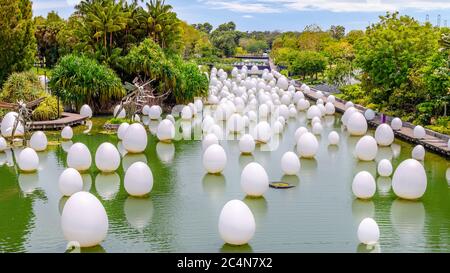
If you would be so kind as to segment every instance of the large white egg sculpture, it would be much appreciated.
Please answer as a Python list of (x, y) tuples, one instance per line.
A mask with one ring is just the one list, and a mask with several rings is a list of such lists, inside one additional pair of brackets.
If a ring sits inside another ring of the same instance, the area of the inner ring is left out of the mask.
[(335, 107), (333, 103), (327, 102), (325, 106), (325, 111), (326, 109), (325, 114), (328, 115), (334, 115), (335, 113)]
[(193, 114), (191, 108), (188, 106), (184, 106), (186, 107), (183, 107), (181, 114), (181, 118), (184, 120), (191, 120), (193, 116)]
[(419, 161), (423, 161), (425, 158), (425, 149), (422, 145), (418, 145), (413, 149), (412, 154), (412, 158), (417, 160)]
[(47, 148), (48, 141), (46, 136), (44, 132), (40, 131), (34, 132), (30, 139), (30, 147), (37, 151), (37, 152), (46, 150)]
[(118, 129), (117, 134), (119, 140), (123, 140), (125, 136), (126, 131), (130, 125), (128, 123), (124, 122), (125, 123), (121, 123)]
[(282, 124), (283, 123), (277, 120), (273, 125), (272, 127), (273, 133), (277, 135), (282, 133), (284, 129), (284, 125)]
[(20, 170), (26, 172), (33, 172), (37, 170), (39, 166), (39, 158), (36, 152), (36, 151), (31, 148), (26, 148), (20, 152), (17, 162)]
[(392, 129), (396, 131), (401, 130), (401, 129), (403, 125), (403, 124), (400, 118), (395, 118), (391, 121), (391, 125)]
[(391, 176), (393, 171), (393, 167), (391, 163), (388, 159), (382, 159), (378, 164), (377, 170), (379, 175), (383, 177), (387, 177)]
[(249, 196), (255, 197), (259, 197), (263, 195), (267, 191), (269, 187), (269, 179), (267, 174), (264, 168), (260, 164), (253, 162), (246, 166), (243, 170), (241, 174), (241, 186), (244, 192)]
[(253, 135), (255, 140), (262, 143), (268, 143), (270, 140), (272, 136), (272, 131), (270, 125), (265, 121), (260, 121), (262, 122), (258, 123), (254, 129), (254, 133)]
[(129, 195), (134, 196), (144, 196), (151, 192), (153, 185), (153, 175), (151, 170), (146, 163), (142, 162), (135, 162), (128, 168), (125, 174), (124, 181), (124, 185), (125, 189)]
[(353, 180), (352, 187), (353, 194), (358, 198), (361, 199), (369, 199), (373, 197), (376, 191), (376, 183), (374, 177), (370, 173), (366, 171), (362, 171), (355, 176)]
[(376, 141), (373, 137), (369, 136), (364, 136), (358, 141), (356, 145), (355, 152), (357, 158), (363, 161), (371, 161), (375, 159), (377, 155), (378, 151), (378, 146)]
[(210, 146), (213, 144), (219, 144), (219, 140), (217, 136), (215, 134), (211, 133), (209, 133), (203, 138), (202, 143), (202, 148), (204, 151)]
[(255, 142), (253, 138), (250, 134), (246, 134), (242, 136), (239, 141), (239, 148), (241, 153), (244, 154), (252, 154), (255, 149)]
[(92, 109), (91, 108), (89, 105), (86, 104), (82, 106), (80, 110), (80, 115), (83, 116), (90, 118), (92, 117), (93, 113)]
[(312, 133), (315, 135), (321, 135), (323, 131), (323, 127), (321, 123), (319, 122), (318, 122), (314, 124), (312, 128)]
[(301, 165), (298, 157), (295, 153), (291, 152), (286, 152), (283, 156), (281, 160), (281, 167), (285, 175), (295, 175), (299, 173)]
[(121, 161), (120, 153), (114, 145), (110, 143), (105, 142), (100, 145), (97, 150), (95, 156), (95, 163), (98, 169), (103, 172), (108, 173), (114, 172), (119, 168)]
[(8, 147), (8, 145), (6, 141), (3, 137), (0, 137), (0, 152), (4, 152)]
[(227, 123), (227, 127), (230, 133), (238, 133), (242, 131), (245, 127), (245, 123), (241, 115), (239, 114), (232, 114), (230, 118), (228, 119)]
[(328, 96), (326, 101), (328, 102), (326, 103), (330, 103), (334, 104), (336, 100), (335, 96), (334, 95), (330, 95)]
[(69, 168), (73, 168), (79, 171), (85, 171), (89, 169), (92, 163), (91, 153), (90, 152), (86, 145), (82, 143), (74, 143), (70, 148), (67, 157), (67, 164)]
[(307, 158), (313, 158), (316, 154), (319, 148), (319, 143), (317, 139), (312, 133), (306, 132), (299, 139), (297, 143), (297, 152), (300, 157)]
[[(11, 137), (12, 135), (13, 128), (17, 119), (18, 119), (18, 113), (14, 112), (8, 112), (3, 118), (1, 124), (1, 134), (5, 137)], [(20, 121), (17, 126), (16, 130), (14, 134), (17, 138), (24, 135), (24, 127), (23, 125)]]
[(311, 120), (315, 117), (319, 117), (319, 119), (322, 115), (322, 113), (320, 109), (317, 105), (313, 105), (308, 109), (307, 113), (307, 117), (310, 121)]
[(334, 131), (333, 131), (329, 133), (328, 138), (329, 145), (338, 145), (340, 141), (340, 137), (338, 133)]
[(415, 127), (413, 133), (415, 138), (420, 139), (421, 139), (425, 138), (426, 134), (426, 132), (424, 128), (421, 126), (419, 125)]
[(283, 90), (287, 90), (289, 86), (289, 83), (286, 77), (283, 76), (279, 78), (277, 82), (277, 87)]
[(391, 127), (387, 124), (382, 124), (378, 126), (375, 132), (375, 138), (379, 146), (390, 146), (394, 141), (394, 137), (395, 139), (394, 133)]
[(70, 126), (66, 126), (62, 129), (61, 134), (62, 139), (67, 140), (68, 140), (72, 139), (73, 135), (73, 131), (71, 127)]
[(309, 101), (304, 99), (303, 97), (302, 99), (300, 99), (297, 103), (297, 110), (300, 111), (305, 111), (310, 108), (310, 103)]
[(365, 117), (367, 121), (371, 121), (375, 119), (375, 112), (371, 109), (367, 109), (364, 114)]
[(169, 142), (173, 140), (175, 136), (175, 127), (173, 123), (170, 120), (166, 119), (162, 121), (161, 121), (157, 129), (157, 137), (160, 141), (165, 142)]
[(120, 119), (124, 119), (126, 116), (126, 112), (125, 108), (122, 108), (122, 109), (119, 114), (119, 111), (121, 106), (119, 105), (118, 105), (114, 108), (113, 115), (116, 117)]
[(345, 108), (346, 110), (352, 107), (354, 107), (354, 103), (350, 101), (345, 104)]
[(304, 127), (299, 127), (296, 131), (294, 137), (295, 135), (295, 138), (296, 144), (300, 138), (303, 134), (308, 132), (308, 129)]
[(201, 99), (196, 99), (194, 102), (194, 104), (198, 112), (202, 112), (203, 110), (203, 103)]
[(347, 128), (350, 134), (354, 136), (361, 136), (366, 134), (367, 132), (368, 127), (367, 122), (365, 118), (359, 111), (352, 113), (347, 123)]
[(144, 107), (142, 109), (142, 114), (146, 116), (148, 116), (150, 111), (150, 106), (148, 105), (144, 105)]
[(156, 105), (152, 105), (148, 110), (148, 115), (151, 120), (157, 120), (161, 117), (162, 111), (160, 107), (161, 106)]
[(397, 168), (394, 173), (392, 181), (392, 186), (395, 194), (400, 198), (413, 200), (421, 198), (424, 194), (426, 190), (427, 186), (427, 176), (424, 168), (422, 164), (418, 161), (414, 159), (409, 159), (402, 162)]
[(133, 123), (135, 124), (130, 125), (126, 131), (123, 141), (123, 145), (126, 150), (131, 153), (143, 153), (146, 148), (148, 139), (147, 138), (147, 133), (145, 129), (142, 125), (138, 123)]
[(357, 234), (358, 240), (362, 243), (368, 245), (373, 245), (377, 244), (378, 241), (380, 236), (380, 231), (377, 223), (371, 218), (364, 218), (358, 227)]
[(349, 118), (350, 118), (353, 113), (358, 112), (357, 108), (351, 107), (347, 109), (344, 113), (341, 119), (341, 120), (345, 127), (346, 126), (347, 126)]
[(95, 196), (88, 192), (82, 192), (82, 191), (74, 194), (69, 198), (65, 204), (61, 217), (61, 225), (64, 236), (69, 242), (77, 242), (82, 247), (92, 247), (101, 243), (106, 237), (108, 230), (108, 226), (109, 224), (106, 212), (102, 204)]
[(220, 145), (216, 144), (211, 144), (205, 151), (203, 155), (203, 165), (207, 172), (212, 174), (216, 174), (220, 173), (225, 169), (227, 161), (227, 156), (225, 151)]
[(71, 196), (76, 193), (82, 191), (83, 187), (83, 180), (80, 174), (77, 170), (72, 168), (67, 168), (69, 169), (64, 170), (60, 176), (58, 182), (60, 192), (65, 196)]
[(220, 214), (218, 226), (220, 237), (227, 243), (233, 245), (245, 245), (251, 240), (255, 233), (256, 225), (255, 220), (253, 214), (247, 205), (243, 202), (239, 200), (231, 200), (224, 206)]

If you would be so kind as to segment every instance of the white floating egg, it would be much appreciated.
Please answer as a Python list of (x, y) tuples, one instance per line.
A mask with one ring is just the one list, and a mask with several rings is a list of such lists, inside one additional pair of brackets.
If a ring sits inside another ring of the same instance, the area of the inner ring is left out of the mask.
[(227, 162), (227, 156), (225, 151), (220, 145), (216, 144), (211, 144), (205, 151), (203, 155), (203, 165), (207, 172), (212, 174), (216, 174), (220, 173), (225, 169)]
[(335, 96), (333, 95), (329, 95), (327, 98), (327, 103), (329, 103), (334, 104), (336, 100)]
[(254, 152), (255, 148), (255, 142), (253, 138), (250, 134), (246, 134), (242, 136), (239, 141), (239, 148), (241, 153), (244, 154), (250, 154)]
[(324, 95), (322, 91), (317, 91), (316, 94), (317, 98), (321, 99), (322, 97), (323, 99)]
[(391, 121), (391, 125), (392, 129), (396, 131), (401, 130), (401, 129), (403, 125), (403, 124), (400, 118), (395, 118)]
[(333, 131), (329, 133), (328, 137), (328, 141), (330, 145), (338, 145), (340, 141), (340, 137), (338, 133), (335, 131)]
[(174, 126), (175, 126), (176, 122), (174, 117), (172, 117), (174, 116), (170, 114), (166, 116), (166, 119), (171, 121)]
[(253, 214), (247, 205), (243, 202), (239, 200), (232, 200), (227, 203), (223, 208), (220, 214), (218, 226), (220, 237), (227, 243), (233, 245), (245, 245), (251, 240), (255, 233), (256, 225), (255, 220)]
[(377, 223), (371, 218), (364, 218), (360, 224), (359, 224), (357, 232), (357, 236), (360, 242), (367, 245), (373, 245), (377, 244), (378, 241), (380, 236), (380, 231)]
[(106, 212), (102, 204), (95, 196), (90, 193), (81, 191), (76, 193), (69, 198), (65, 204), (61, 217), (61, 225), (64, 236), (69, 242), (77, 242), (82, 247), (92, 247), (101, 243), (106, 237), (108, 230), (108, 226), (109, 224)]
[(62, 139), (67, 140), (68, 140), (72, 139), (73, 135), (73, 131), (71, 127), (70, 126), (66, 126), (62, 129), (61, 134)]
[(123, 140), (125, 136), (126, 131), (130, 125), (128, 123), (124, 122), (125, 123), (121, 123), (118, 129), (117, 134), (119, 140)]
[(421, 139), (425, 138), (426, 134), (426, 132), (424, 128), (421, 126), (419, 125), (415, 127), (413, 132), (414, 136), (414, 138)]
[(162, 111), (161, 107), (158, 105), (152, 105), (148, 110), (148, 115), (151, 120), (157, 120), (161, 117)]
[(289, 88), (289, 83), (286, 77), (284, 76), (283, 76), (279, 78), (277, 82), (277, 87), (283, 90), (287, 90), (288, 86)]
[(145, 129), (142, 125), (138, 123), (133, 123), (135, 124), (130, 125), (126, 131), (123, 140), (123, 145), (126, 150), (130, 153), (142, 153), (146, 149), (148, 140), (147, 137), (147, 133)]
[(20, 152), (17, 162), (20, 170), (26, 172), (33, 172), (37, 170), (39, 166), (39, 158), (36, 152), (36, 151), (31, 148), (26, 148)]
[(290, 104), (291, 102), (291, 98), (290, 94), (285, 93), (285, 94), (282, 95), (280, 102), (284, 105), (286, 106)]
[(319, 117), (319, 119), (322, 115), (322, 113), (320, 109), (317, 105), (313, 105), (308, 109), (307, 114), (307, 118), (310, 120), (314, 118), (315, 117)]
[(48, 141), (46, 136), (44, 132), (40, 131), (34, 132), (30, 139), (30, 147), (37, 151), (37, 152), (44, 151), (47, 149)]
[(173, 140), (175, 136), (175, 127), (173, 123), (170, 120), (166, 119), (162, 121), (161, 121), (157, 129), (157, 137), (160, 141), (165, 142), (169, 142)]
[(427, 186), (427, 176), (424, 168), (422, 164), (414, 159), (409, 159), (402, 162), (397, 168), (394, 173), (392, 181), (392, 186), (395, 194), (399, 197), (405, 199), (409, 199), (413, 200), (421, 198), (424, 194), (426, 190)]
[(295, 107), (290, 107), (289, 110), (289, 118), (295, 118), (297, 115), (297, 111)]
[(203, 110), (203, 103), (201, 99), (195, 99), (194, 102), (194, 104), (198, 112), (202, 112)]
[(193, 116), (193, 114), (191, 108), (188, 106), (184, 106), (186, 107), (183, 107), (181, 114), (181, 118), (184, 120), (191, 120)]
[(69, 169), (64, 170), (60, 176), (59, 177), (58, 183), (60, 192), (65, 196), (71, 196), (76, 193), (82, 191), (83, 187), (83, 180), (80, 174), (77, 170), (72, 168), (67, 168)]
[(153, 175), (151, 170), (146, 163), (142, 162), (135, 162), (127, 169), (125, 174), (124, 181), (124, 185), (125, 189), (129, 195), (138, 197), (140, 196), (144, 196), (151, 192), (153, 185)]
[(391, 127), (387, 124), (382, 124), (378, 126), (375, 132), (375, 138), (379, 146), (390, 146), (394, 141), (394, 137), (395, 139), (394, 133)]
[(297, 103), (297, 110), (300, 111), (305, 111), (310, 108), (310, 103), (309, 101), (302, 98), (303, 99), (300, 99)]
[(8, 147), (8, 145), (6, 141), (3, 137), (0, 137), (0, 152), (4, 152)]
[(93, 113), (92, 109), (91, 108), (89, 105), (86, 104), (82, 106), (80, 110), (80, 115), (83, 116), (90, 118), (92, 117)]
[(325, 114), (328, 115), (334, 115), (335, 113), (335, 107), (333, 103), (329, 102), (327, 102), (325, 106)]
[(265, 104), (263, 104), (259, 106), (258, 113), (260, 118), (265, 118), (267, 117), (269, 113), (269, 109), (267, 105)]
[(376, 191), (376, 183), (374, 177), (370, 173), (366, 171), (362, 171), (355, 176), (353, 180), (352, 187), (353, 194), (358, 198), (361, 199), (369, 199), (373, 197)]
[(243, 120), (241, 115), (239, 114), (232, 114), (230, 118), (228, 119), (227, 123), (227, 127), (229, 131), (233, 133), (237, 133), (243, 131), (245, 127), (245, 125), (244, 120)]
[(67, 155), (67, 164), (69, 168), (73, 168), (77, 170), (78, 171), (85, 171), (89, 169), (92, 163), (91, 153), (90, 152), (87, 146), (82, 143), (76, 143), (71, 146)]
[[(8, 112), (3, 118), (1, 124), (1, 134), (5, 137), (12, 137), (12, 133), (15, 123), (18, 118), (18, 113), (14, 112)], [(24, 135), (24, 127), (22, 123), (23, 122), (19, 122), (17, 127), (15, 133), (14, 132), (15, 137), (20, 137)]]
[(322, 104), (318, 104), (317, 106), (320, 110), (321, 111), (321, 115), (322, 117), (326, 115), (326, 109), (324, 105)]
[(297, 152), (300, 157), (307, 158), (313, 158), (316, 154), (318, 150), (319, 146), (318, 140), (317, 139), (312, 133), (306, 132), (300, 137), (297, 143)]
[(301, 165), (298, 157), (295, 153), (291, 152), (286, 152), (283, 156), (281, 160), (281, 167), (285, 175), (295, 175), (299, 173)]
[(312, 129), (312, 133), (315, 135), (321, 135), (323, 131), (323, 127), (321, 123), (320, 122), (316, 122), (313, 126)]
[(350, 101), (345, 104), (345, 108), (346, 110), (352, 107), (354, 107), (354, 103)]
[(278, 107), (279, 115), (285, 119), (289, 119), (290, 114), (289, 112), (289, 108), (285, 105), (280, 105), (279, 109)]
[(113, 144), (106, 142), (100, 145), (97, 150), (95, 156), (95, 163), (97, 168), (101, 171), (107, 173), (114, 172), (119, 168), (121, 161), (120, 153), (119, 152)]
[(371, 121), (375, 119), (375, 112), (371, 109), (367, 109), (364, 114), (364, 115), (366, 119), (366, 120)]
[(355, 150), (355, 155), (356, 153), (357, 158), (363, 161), (371, 161), (375, 159), (377, 155), (378, 151), (378, 148), (376, 140), (373, 137), (369, 136), (364, 136), (357, 142)]
[(144, 105), (142, 109), (142, 113), (143, 115), (148, 116), (150, 111), (150, 106), (148, 105)]
[(267, 174), (264, 168), (260, 164), (253, 162), (246, 166), (243, 170), (241, 174), (241, 186), (243, 190), (248, 196), (259, 197), (263, 195), (267, 191), (269, 187), (269, 179)]
[(354, 136), (361, 136), (366, 134), (367, 133), (368, 125), (366, 120), (364, 116), (359, 112), (354, 112), (350, 117), (348, 120), (347, 124), (347, 128), (350, 134)]
[(256, 112), (251, 110), (252, 111), (247, 112), (247, 116), (248, 116), (250, 122), (256, 122), (258, 118)]
[(277, 118), (277, 122), (278, 120), (283, 126), (283, 128), (285, 124), (286, 126), (286, 119), (283, 117), (281, 116)]
[(121, 106), (119, 105), (118, 105), (114, 108), (113, 115), (116, 117), (120, 119), (124, 119), (126, 116), (126, 112), (125, 108), (122, 108), (122, 109), (119, 114), (119, 111)]
[(358, 112), (357, 108), (351, 107), (347, 109), (344, 113), (341, 119), (343, 124), (346, 126), (347, 126), (348, 122), (348, 120), (353, 113)]
[(222, 139), (223, 139), (223, 134), (224, 136), (222, 128), (219, 125), (215, 124), (211, 126), (207, 132), (207, 133), (211, 133), (215, 134), (218, 138), (219, 140)]
[(313, 125), (317, 123), (321, 123), (321, 119), (318, 117), (314, 117), (311, 122), (312, 126)]
[(304, 94), (302, 92), (298, 91), (294, 93), (293, 97), (293, 101), (294, 103), (298, 103), (300, 99), (304, 99)]
[(268, 143), (272, 137), (272, 131), (270, 125), (266, 121), (262, 121), (258, 123), (254, 129), (253, 136), (256, 141), (263, 143)]
[(283, 132), (284, 128), (283, 124), (279, 121), (278, 120), (273, 124), (272, 129), (274, 134), (281, 134)]
[(323, 104), (324, 104), (324, 101), (320, 98), (316, 101), (316, 105)]
[(379, 175), (383, 177), (387, 177), (391, 176), (393, 171), (393, 167), (391, 163), (388, 159), (382, 159), (378, 164), (377, 170)]
[(417, 160), (419, 161), (423, 161), (425, 158), (425, 148), (421, 145), (416, 145), (412, 152), (412, 158)]
[(219, 144), (219, 140), (217, 136), (215, 134), (211, 133), (209, 133), (203, 138), (202, 143), (202, 148), (204, 151), (210, 146), (213, 144)]

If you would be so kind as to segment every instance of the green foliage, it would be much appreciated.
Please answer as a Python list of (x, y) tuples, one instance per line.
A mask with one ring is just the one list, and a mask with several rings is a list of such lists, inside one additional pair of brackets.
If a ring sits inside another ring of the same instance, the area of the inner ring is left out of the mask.
[[(58, 115), (58, 105), (57, 98), (53, 96), (47, 95), (46, 94), (45, 98), (39, 105), (32, 113), (32, 116), (34, 121), (38, 121), (53, 120), (59, 118)], [(60, 103), (60, 107), (59, 112), (62, 113), (63, 112), (63, 108), (61, 104)]]
[(47, 18), (39, 17), (35, 18), (35, 22), (36, 28), (35, 35), (37, 43), (38, 49), (38, 55), (41, 60), (45, 58), (47, 66), (52, 67), (54, 66), (59, 58), (59, 46), (57, 38), (58, 34), (65, 25), (64, 20), (59, 17), (57, 13), (51, 11), (47, 16)]
[(332, 25), (329, 31), (331, 35), (334, 39), (339, 40), (343, 38), (344, 38), (345, 34), (345, 27), (340, 25), (334, 26), (336, 25)]
[(7, 80), (3, 85), (3, 89), (0, 95), (0, 101), (12, 103), (16, 103), (21, 100), (25, 102), (29, 102), (38, 99), (41, 94), (44, 90), (36, 74), (30, 71), (26, 72), (14, 73), (9, 76)]
[[(351, 101), (357, 104), (368, 106), (370, 103), (370, 99), (367, 94), (358, 83), (354, 85), (350, 85), (344, 86), (340, 88), (341, 93), (339, 97), (344, 100), (349, 101)], [(372, 105), (371, 109), (375, 109), (378, 107), (373, 107), (373, 105)]]
[(351, 62), (344, 61), (340, 61), (326, 70), (325, 76), (328, 82), (338, 87), (340, 87), (347, 84), (348, 82), (349, 76), (350, 78), (353, 74), (353, 68), (351, 64)]
[(108, 106), (111, 100), (117, 100), (123, 97), (125, 94), (121, 81), (114, 72), (114, 71), (85, 56), (79, 56), (71, 54), (63, 57), (53, 70), (53, 74), (49, 84), (50, 88), (59, 95), (64, 102), (71, 105), (80, 106), (85, 103), (93, 107), (94, 111), (103, 109)]
[(236, 25), (232, 22), (221, 25), (215, 30), (211, 33), (210, 38), (212, 43), (219, 51), (221, 56), (230, 57), (235, 55), (239, 40), (240, 36), (239, 32), (235, 31)]
[(269, 46), (266, 41), (262, 40), (258, 40), (251, 38), (243, 38), (245, 39), (240, 39), (240, 43), (239, 41), (240, 46), (248, 52), (252, 54), (256, 54), (258, 53), (260, 54), (264, 52), (269, 49)]
[(193, 101), (197, 97), (204, 97), (207, 95), (208, 87), (208, 80), (205, 74), (199, 69), (197, 64), (193, 62), (186, 62), (178, 61), (176, 64), (178, 70), (177, 81), (177, 85), (173, 93), (177, 103), (184, 103)]
[(36, 49), (36, 41), (34, 37), (34, 26), (32, 18), (32, 3), (28, 0), (2, 0), (0, 3), (0, 39), (1, 43), (0, 50), (0, 87), (12, 72), (19, 72), (27, 70), (33, 66)]
[(127, 123), (132, 124), (133, 122), (129, 119), (116, 118), (112, 118), (108, 120), (107, 123), (115, 125), (119, 125), (123, 123)]
[(300, 51), (296, 56), (289, 68), (292, 73), (296, 75), (302, 75), (304, 79), (306, 75), (307, 76), (311, 76), (315, 75), (317, 79), (317, 74), (324, 72), (327, 65), (327, 59), (321, 54), (317, 52), (311, 51)]

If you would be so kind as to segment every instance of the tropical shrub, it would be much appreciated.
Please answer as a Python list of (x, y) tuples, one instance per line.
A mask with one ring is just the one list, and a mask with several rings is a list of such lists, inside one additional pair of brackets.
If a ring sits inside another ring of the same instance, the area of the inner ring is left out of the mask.
[[(48, 120), (53, 120), (58, 118), (58, 105), (57, 98), (53, 96), (47, 95), (46, 94), (45, 98), (39, 105), (32, 113), (33, 120), (37, 121)], [(59, 112), (62, 113), (63, 112), (63, 108), (61, 104), (60, 103), (60, 107)]]
[(205, 74), (199, 69), (197, 64), (193, 62), (180, 62), (177, 64), (179, 73), (178, 78), (179, 80), (176, 87), (173, 92), (176, 102), (179, 103), (192, 102), (195, 97), (203, 97), (207, 95), (208, 87), (208, 80)]
[(85, 56), (72, 55), (64, 56), (53, 70), (52, 78), (49, 83), (50, 88), (59, 95), (62, 101), (69, 105), (76, 106), (77, 108), (83, 104), (87, 104), (93, 107), (93, 111), (100, 111), (110, 106), (111, 100), (120, 100), (126, 93), (120, 79), (113, 70), (105, 66), (101, 65), (94, 60), (90, 59)]

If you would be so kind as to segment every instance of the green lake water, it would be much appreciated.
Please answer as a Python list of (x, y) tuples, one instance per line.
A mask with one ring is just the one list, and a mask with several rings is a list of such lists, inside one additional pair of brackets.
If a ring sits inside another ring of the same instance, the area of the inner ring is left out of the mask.
[[(376, 162), (360, 162), (351, 154), (359, 138), (351, 137), (341, 129), (340, 118), (327, 117), (324, 121), (324, 131), (320, 140), (320, 150), (314, 160), (301, 160), (301, 173), (297, 176), (283, 176), (280, 166), (280, 160), (285, 151), (294, 151), (294, 131), (307, 123), (304, 114), (299, 114), (299, 118), (290, 120), (276, 151), (266, 152), (258, 150), (251, 156), (240, 156), (237, 141), (221, 141), (228, 155), (228, 164), (222, 176), (206, 175), (202, 165), (202, 149), (200, 141), (177, 141), (172, 144), (159, 144), (155, 136), (149, 135), (149, 142), (145, 154), (124, 156), (118, 173), (106, 175), (99, 173), (93, 164), (89, 173), (83, 174), (84, 189), (96, 195), (105, 207), (109, 220), (109, 231), (106, 239), (99, 247), (82, 250), (86, 252), (367, 252), (371, 251), (390, 252), (450, 252), (450, 169), (450, 162), (428, 151), (424, 163), (428, 178), (428, 187), (425, 195), (421, 200), (413, 202), (397, 199), (391, 189), (391, 179), (377, 177), (377, 193), (371, 201), (356, 200), (351, 191), (351, 185), (354, 175), (364, 169), (376, 176)], [(67, 243), (60, 228), (60, 214), (67, 198), (62, 198), (58, 188), (58, 178), (66, 166), (66, 153), (63, 149), (70, 145), (65, 143), (59, 146), (50, 146), (47, 152), (39, 153), (40, 163), (39, 171), (34, 174), (20, 174), (14, 166), (13, 153), (0, 153), (0, 252), (65, 252)], [(231, 199), (242, 199), (253, 212), (256, 222), (256, 233), (248, 245), (240, 247), (225, 246), (218, 233), (218, 218), (223, 205)], [(266, 168), (271, 181), (284, 181), (296, 185), (291, 189), (283, 190), (269, 189), (264, 198), (254, 199), (246, 198), (240, 187), (240, 174), (244, 166), (254, 160)], [(154, 177), (154, 186), (149, 198), (129, 198), (123, 187), (124, 168), (136, 161), (148, 162)], [(379, 245), (372, 251), (359, 244), (356, 233), (359, 222), (366, 217), (373, 217), (379, 225), (381, 234)], [(115, 135), (102, 134), (96, 127), (90, 136), (81, 134), (85, 127), (81, 126), (76, 131), (73, 141), (86, 144), (94, 157), (97, 147), (104, 142), (119, 143)], [(384, 158), (392, 159), (394, 167), (411, 156), (412, 146), (397, 139), (391, 148), (380, 148), (377, 160)], [(341, 136), (340, 147), (328, 147), (326, 137), (331, 130), (337, 130)], [(96, 120), (95, 126), (103, 125), (104, 119)]]

